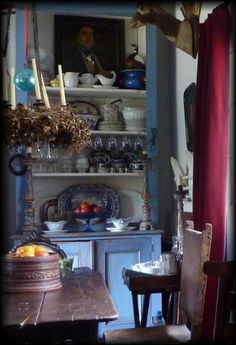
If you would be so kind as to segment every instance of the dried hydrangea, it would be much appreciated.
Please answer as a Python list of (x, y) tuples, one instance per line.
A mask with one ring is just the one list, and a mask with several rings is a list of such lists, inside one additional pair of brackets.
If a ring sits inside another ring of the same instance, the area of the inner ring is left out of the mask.
[(68, 152), (73, 153), (79, 153), (86, 147), (90, 140), (90, 134), (89, 126), (84, 122), (75, 117), (70, 107), (55, 106), (51, 109), (41, 106), (28, 107), (19, 103), (14, 110), (8, 109), (4, 109), (3, 114), (1, 131), (3, 146), (10, 150), (14, 147), (20, 146), (31, 147), (35, 147), (38, 142), (51, 143), (62, 148)]

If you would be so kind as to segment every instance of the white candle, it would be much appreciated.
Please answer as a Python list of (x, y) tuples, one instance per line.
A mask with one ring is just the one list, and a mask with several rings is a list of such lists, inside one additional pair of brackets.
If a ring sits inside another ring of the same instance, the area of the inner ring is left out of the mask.
[(50, 108), (50, 105), (46, 89), (44, 82), (43, 76), (41, 72), (42, 89), (43, 97), (45, 105), (47, 108)]
[(14, 78), (15, 72), (14, 67), (11, 67), (10, 74), (10, 86), (11, 84), (10, 91), (11, 89), (10, 95), (11, 109), (15, 109), (16, 107), (16, 98), (15, 87)]
[(36, 61), (34, 57), (32, 60), (32, 65), (33, 73), (35, 81), (35, 88), (36, 100), (41, 100), (41, 94), (39, 84), (38, 74), (37, 72)]
[(60, 92), (61, 101), (61, 105), (66, 106), (66, 103), (65, 94), (63, 80), (62, 69), (61, 65), (58, 65), (59, 82)]
[(8, 81), (7, 68), (6, 59), (7, 58), (3, 57), (3, 70), (2, 68), (3, 78), (2, 82), (3, 86), (3, 101), (8, 101)]
[(180, 175), (178, 175), (177, 180), (177, 187), (180, 186), (182, 186), (182, 176)]

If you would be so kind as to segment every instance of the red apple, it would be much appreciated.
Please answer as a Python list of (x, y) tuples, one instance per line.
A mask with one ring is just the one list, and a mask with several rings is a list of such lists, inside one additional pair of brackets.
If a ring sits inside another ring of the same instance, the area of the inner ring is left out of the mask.
[(88, 213), (92, 211), (89, 209), (84, 208), (83, 210), (82, 208), (80, 213)]
[(93, 212), (96, 213), (100, 213), (102, 210), (103, 209), (99, 206), (95, 205), (93, 208)]
[(84, 201), (86, 202), (82, 202), (80, 206), (81, 212), (86, 213), (91, 211), (91, 206), (88, 202)]

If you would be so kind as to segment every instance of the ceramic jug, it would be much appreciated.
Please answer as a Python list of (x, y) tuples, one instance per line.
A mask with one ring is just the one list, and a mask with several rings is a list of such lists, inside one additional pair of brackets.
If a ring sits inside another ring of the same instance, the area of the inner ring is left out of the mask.
[(116, 73), (113, 71), (109, 72), (111, 73), (111, 78), (109, 78), (101, 74), (96, 74), (95, 77), (99, 80), (102, 85), (107, 86), (112, 86), (114, 83), (116, 79)]
[(119, 120), (119, 110), (117, 106), (113, 105), (108, 105), (104, 104), (106, 105), (101, 105), (101, 113), (104, 120), (110, 122), (115, 122)]
[(78, 77), (79, 73), (77, 72), (66, 72), (64, 75), (64, 81), (65, 87), (71, 87), (69, 88), (77, 87), (78, 85)]
[(121, 105), (123, 101), (121, 99), (117, 99), (119, 100), (114, 101), (109, 104), (105, 104), (100, 106), (102, 116), (104, 120), (110, 122), (123, 121), (123, 116), (120, 110), (120, 103)]

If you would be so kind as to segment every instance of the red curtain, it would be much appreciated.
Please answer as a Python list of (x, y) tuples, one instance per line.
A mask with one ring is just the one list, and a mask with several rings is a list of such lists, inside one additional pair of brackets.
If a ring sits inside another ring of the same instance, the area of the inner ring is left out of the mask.
[[(203, 229), (205, 223), (212, 223), (213, 227), (213, 234), (211, 254), (211, 260), (215, 260), (219, 261), (224, 260), (225, 248), (226, 224), (226, 195), (227, 173), (228, 145), (229, 96), (229, 59), (230, 37), (230, 13), (228, 8), (223, 8), (217, 7), (200, 26), (198, 65), (196, 91), (195, 126), (194, 159), (193, 184), (193, 218), (196, 229)], [(213, 329), (217, 287), (214, 279), (208, 278), (204, 315), (203, 337), (207, 340), (211, 339)]]

